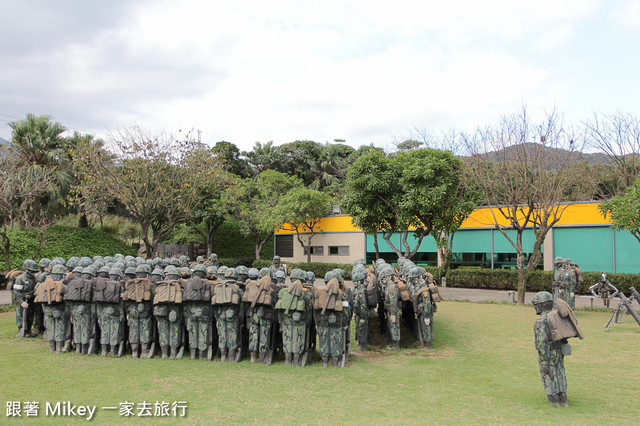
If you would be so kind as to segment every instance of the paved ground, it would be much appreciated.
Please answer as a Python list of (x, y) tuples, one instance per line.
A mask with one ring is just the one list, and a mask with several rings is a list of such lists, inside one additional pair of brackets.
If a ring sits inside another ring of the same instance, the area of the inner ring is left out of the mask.
[[(442, 296), (446, 299), (466, 299), (474, 302), (483, 301), (511, 301), (512, 297), (507, 291), (490, 290), (455, 288), (440, 288)], [(592, 298), (581, 296), (576, 296), (576, 307), (591, 307)], [(11, 304), (11, 292), (7, 290), (0, 290), (0, 305)], [(525, 302), (530, 303), (535, 293), (531, 292), (527, 292), (525, 296)], [(593, 301), (593, 307), (600, 308), (604, 307), (601, 300), (597, 299)], [(617, 307), (619, 298), (613, 298), (610, 303), (611, 310)], [(324, 285), (318, 283), (316, 285)]]

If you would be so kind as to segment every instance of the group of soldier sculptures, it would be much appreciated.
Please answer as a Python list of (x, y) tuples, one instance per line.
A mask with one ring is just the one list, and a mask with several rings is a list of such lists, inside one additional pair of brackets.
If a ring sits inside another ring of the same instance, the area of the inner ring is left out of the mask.
[(555, 268), (553, 283), (553, 295), (554, 307), (558, 298), (562, 299), (568, 303), (571, 309), (575, 309), (575, 296), (579, 283), (583, 282), (582, 272), (578, 265), (568, 258), (556, 257), (554, 260), (554, 270)]

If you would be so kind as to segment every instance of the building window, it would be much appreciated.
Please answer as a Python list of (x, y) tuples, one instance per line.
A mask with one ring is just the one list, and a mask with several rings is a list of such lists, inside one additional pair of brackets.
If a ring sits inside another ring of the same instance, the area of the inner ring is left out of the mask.
[(330, 255), (349, 256), (349, 246), (330, 246), (328, 248), (329, 252), (329, 256)]
[(281, 257), (289, 258), (293, 257), (294, 250), (293, 239), (293, 235), (276, 235), (275, 240), (275, 254)]
[[(324, 253), (324, 247), (322, 246), (311, 246), (311, 255), (313, 255), (322, 256)], [(304, 250), (304, 254), (307, 255), (307, 247), (305, 247)]]

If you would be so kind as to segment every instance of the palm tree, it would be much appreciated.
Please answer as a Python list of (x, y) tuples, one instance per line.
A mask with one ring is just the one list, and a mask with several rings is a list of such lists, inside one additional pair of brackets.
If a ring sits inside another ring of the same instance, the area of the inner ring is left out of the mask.
[(62, 135), (66, 130), (60, 123), (52, 122), (50, 117), (46, 115), (37, 116), (29, 113), (25, 119), (8, 123), (12, 130), (11, 147), (18, 158), (18, 165), (27, 167), (28, 171), (31, 175), (36, 176), (52, 173), (53, 192), (34, 194), (32, 203), (34, 222), (38, 223), (41, 218), (41, 204), (52, 199), (59, 199), (68, 188), (71, 178), (71, 174), (69, 170), (66, 148), (66, 142)]
[(259, 142), (255, 142), (253, 150), (244, 154), (248, 162), (254, 169), (257, 175), (258, 174), (266, 170), (271, 170), (282, 171), (283, 156), (278, 146), (273, 146), (273, 141), (271, 141), (264, 144), (264, 145)]

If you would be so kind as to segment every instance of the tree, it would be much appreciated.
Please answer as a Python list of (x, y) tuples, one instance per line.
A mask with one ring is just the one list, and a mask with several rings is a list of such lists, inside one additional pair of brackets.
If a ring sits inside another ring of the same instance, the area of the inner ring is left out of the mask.
[(154, 256), (158, 245), (171, 233), (176, 224), (185, 222), (191, 214), (203, 201), (201, 195), (210, 184), (224, 185), (223, 170), (219, 161), (210, 150), (198, 147), (188, 141), (176, 141), (171, 135), (163, 134), (153, 135), (136, 126), (129, 128), (123, 129), (111, 137), (110, 144), (111, 152), (89, 144), (85, 144), (75, 152), (77, 170), (84, 178), (79, 182), (77, 190), (83, 197), (91, 199), (100, 196), (116, 199), (125, 206), (132, 218), (140, 224), (147, 258)]
[(278, 147), (283, 157), (283, 170), (277, 170), (301, 178), (305, 186), (311, 185), (315, 176), (311, 166), (321, 155), (323, 146), (319, 143), (312, 141), (304, 140), (301, 140), (281, 145)]
[(67, 159), (66, 150), (66, 142), (62, 135), (66, 130), (60, 123), (52, 122), (50, 117), (46, 115), (37, 116), (29, 113), (24, 120), (15, 121), (8, 123), (12, 130), (11, 147), (16, 155), (19, 167), (27, 167), (29, 175), (35, 178), (37, 175), (48, 176), (51, 180), (52, 185), (47, 186), (47, 192), (38, 193), (30, 192), (33, 199), (29, 206), (36, 222), (40, 221), (42, 213), (42, 204), (48, 202), (48, 195), (55, 201), (63, 198), (71, 180), (70, 168), (65, 164)]
[(34, 227), (44, 225), (43, 218), (37, 218), (31, 214), (29, 206), (36, 197), (51, 190), (53, 170), (47, 169), (37, 170), (22, 162), (22, 159), (18, 157), (14, 151), (4, 146), (0, 146), (0, 232), (6, 269), (10, 269), (10, 255), (11, 241), (8, 231), (9, 226), (26, 227)]
[(252, 173), (251, 167), (245, 159), (241, 158), (241, 154), (240, 151), (236, 145), (232, 143), (224, 141), (221, 141), (216, 143), (212, 150), (212, 151), (221, 161), (225, 170), (243, 178), (249, 177)]
[(231, 206), (231, 213), (241, 224), (241, 228), (246, 235), (251, 235), (255, 244), (255, 253), (256, 259), (260, 259), (260, 253), (265, 243), (273, 236), (275, 227), (273, 210), (282, 196), (294, 187), (302, 187), (302, 181), (295, 176), (291, 176), (272, 170), (266, 170), (258, 175), (255, 179), (242, 179), (236, 178), (234, 184), (229, 186), (223, 195), (223, 203)]
[(325, 192), (334, 196), (341, 196), (343, 192), (343, 188), (347, 173), (349, 167), (355, 159), (354, 154), (356, 150), (349, 146), (338, 143), (322, 145), (320, 156), (310, 161), (310, 170), (314, 180), (309, 184), (309, 188)]
[(640, 119), (636, 116), (621, 112), (613, 114), (602, 114), (594, 113), (592, 119), (584, 122), (589, 145), (605, 153), (614, 164), (618, 174), (623, 178), (624, 184), (623, 189), (631, 185), (640, 173)]
[(258, 174), (266, 170), (273, 170), (282, 171), (284, 158), (278, 146), (273, 146), (273, 141), (269, 141), (263, 145), (259, 142), (255, 142), (253, 150), (249, 152), (244, 153), (250, 166), (253, 168), (255, 174)]
[[(314, 236), (321, 231), (317, 227), (322, 217), (329, 215), (332, 210), (333, 198), (327, 194), (322, 192), (303, 187), (295, 187), (285, 194), (279, 201), (273, 210), (273, 220), (274, 228), (283, 228), (295, 231), (297, 240), (306, 252), (307, 258), (307, 262), (311, 262), (311, 243)], [(306, 238), (306, 242), (303, 236), (303, 234)]]
[[(574, 190), (570, 198), (566, 198), (570, 188), (588, 189), (591, 177), (574, 173), (573, 166), (582, 160), (580, 148), (584, 145), (568, 128), (564, 128), (561, 116), (554, 110), (539, 122), (533, 122), (524, 107), (521, 113), (502, 117), (499, 123), (480, 128), (472, 135), (463, 135), (462, 140), (471, 156), (466, 159), (471, 173), (470, 177), (480, 192), (483, 204), (489, 206), (494, 227), (502, 234), (516, 251), (518, 275), (518, 302), (524, 304), (526, 275), (536, 269), (541, 259), (541, 247), (548, 232), (560, 219), (565, 209), (575, 201), (584, 199), (584, 194)], [(535, 239), (525, 266), (526, 253), (523, 244), (523, 235), (526, 229), (532, 229)], [(515, 239), (509, 235), (509, 230), (515, 231)]]
[(612, 229), (619, 230), (627, 229), (640, 243), (640, 177), (637, 177), (635, 181), (625, 190), (624, 194), (616, 196), (607, 201), (600, 204), (599, 208), (602, 214), (605, 218), (609, 216), (612, 222)]
[[(342, 205), (346, 212), (352, 215), (354, 223), (369, 234), (375, 234), (379, 231), (383, 231), (383, 238), (399, 257), (411, 258), (416, 254), (424, 237), (432, 232), (435, 224), (439, 225), (441, 231), (452, 227), (451, 222), (458, 217), (450, 213), (452, 209), (459, 206), (458, 191), (463, 163), (449, 152), (432, 149), (419, 149), (399, 153), (389, 158), (379, 151), (373, 150), (357, 159), (348, 172), (345, 195)], [(396, 232), (402, 235), (400, 246), (396, 247), (390, 237)], [(412, 229), (415, 239), (413, 247), (408, 238)]]

